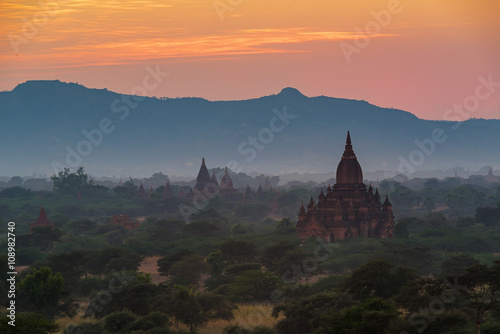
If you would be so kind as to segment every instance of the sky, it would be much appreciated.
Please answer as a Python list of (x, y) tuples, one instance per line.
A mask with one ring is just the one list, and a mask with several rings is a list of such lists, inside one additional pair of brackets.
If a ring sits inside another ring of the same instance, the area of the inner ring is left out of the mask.
[[(500, 118), (500, 0), (313, 0), (136, 0), (132, 1), (84, 0), (31, 0), (27, 1), (1, 1), (0, 10), (0, 91), (9, 90), (28, 80), (60, 80), (127, 94), (134, 93), (160, 97), (201, 97), (211, 100), (234, 100), (254, 98), (278, 93), (285, 87), (295, 87), (307, 96), (327, 96), (363, 100), (379, 106), (405, 110), (425, 119)], [(460, 117), (450, 109), (468, 103), (468, 112)], [(152, 69), (163, 74), (158, 82), (149, 81)]]

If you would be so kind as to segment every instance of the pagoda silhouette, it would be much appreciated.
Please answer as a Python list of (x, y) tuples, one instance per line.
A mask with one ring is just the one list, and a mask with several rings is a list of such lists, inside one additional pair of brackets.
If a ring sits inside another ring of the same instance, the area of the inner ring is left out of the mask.
[(360, 236), (374, 238), (393, 238), (394, 218), (392, 210), (392, 206), (387, 195), (383, 204), (377, 188), (374, 193), (371, 185), (367, 188), (363, 181), (362, 169), (353, 150), (349, 131), (346, 141), (345, 150), (336, 170), (336, 184), (332, 187), (328, 186), (326, 194), (321, 190), (317, 203), (311, 198), (306, 210), (302, 202), (298, 216), (297, 231), (298, 237), (304, 239), (311, 237), (319, 237), (329, 242), (333, 242), (347, 238)]

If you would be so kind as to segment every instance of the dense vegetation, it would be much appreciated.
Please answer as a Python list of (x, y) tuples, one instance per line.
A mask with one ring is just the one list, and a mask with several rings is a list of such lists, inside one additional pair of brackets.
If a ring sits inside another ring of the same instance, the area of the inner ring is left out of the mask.
[[(235, 321), (225, 328), (225, 333), (474, 333), (479, 328), (485, 334), (500, 333), (500, 187), (465, 183), (461, 180), (422, 180), (420, 187), (410, 187), (409, 183), (385, 180), (378, 185), (382, 194), (389, 194), (396, 210), (395, 238), (388, 240), (354, 238), (330, 245), (314, 238), (303, 242), (297, 238), (294, 226), (300, 202), (317, 196), (319, 188), (294, 187), (280, 193), (268, 189), (244, 198), (241, 194), (230, 199), (206, 198), (198, 206), (187, 198), (162, 199), (163, 186), (158, 188), (144, 198), (137, 198), (137, 184), (130, 180), (111, 189), (95, 183), (80, 169), (75, 174), (65, 170), (53, 178), (55, 191), (31, 191), (18, 186), (0, 190), (0, 219), (5, 227), (7, 221), (16, 221), (17, 265), (27, 267), (17, 277), (16, 313), (18, 333), (52, 332), (79, 333), (169, 333), (196, 332), (217, 319)], [(276, 326), (262, 326), (263, 313), (236, 320), (233, 313), (250, 303), (257, 309), (272, 306)], [(1, 305), (7, 304), (7, 238), (2, 238), (0, 297)], [(159, 256), (158, 272), (167, 279), (160, 283), (154, 282), (151, 275), (139, 270), (141, 261), (151, 256)], [(131, 229), (109, 222), (109, 218), (118, 213), (142, 218), (139, 228)], [(35, 220), (42, 203), (56, 228), (35, 228), (29, 234), (29, 224)], [(62, 327), (58, 321), (63, 317), (84, 318)], [(8, 333), (7, 317), (2, 315), (0, 331)]]

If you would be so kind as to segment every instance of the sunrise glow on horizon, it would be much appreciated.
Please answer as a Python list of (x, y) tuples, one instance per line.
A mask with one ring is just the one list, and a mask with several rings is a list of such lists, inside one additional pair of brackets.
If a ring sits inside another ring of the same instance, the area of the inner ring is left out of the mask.
[[(294, 87), (307, 96), (327, 96), (363, 100), (382, 107), (390, 107), (406, 110), (424, 119), (452, 119), (446, 110), (474, 95), (477, 87), (489, 76), (496, 82), (500, 82), (500, 20), (500, 2), (492, 0), (477, 1), (467, 0), (335, 1), (327, 0), (307, 1), (221, 0), (136, 0), (132, 1), (86, 0), (49, 0), (45, 1), (8, 1), (0, 4), (0, 90), (12, 90), (15, 86), (28, 80), (57, 80), (79, 83), (90, 88), (104, 88), (129, 95), (132, 89), (141, 83), (147, 66), (158, 66), (170, 76), (147, 95), (171, 97), (197, 96), (213, 100), (233, 100), (253, 98), (278, 93), (283, 87)], [(500, 118), (500, 83), (488, 97), (482, 100), (470, 117), (483, 118)], [(365, 31), (371, 27), (377, 30)]]

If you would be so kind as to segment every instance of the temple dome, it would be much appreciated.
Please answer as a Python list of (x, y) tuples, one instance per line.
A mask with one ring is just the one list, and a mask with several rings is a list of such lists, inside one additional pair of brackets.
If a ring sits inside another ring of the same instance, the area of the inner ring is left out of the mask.
[(350, 137), (350, 133), (348, 132), (346, 141), (345, 150), (341, 160), (337, 168), (336, 177), (336, 184), (363, 184), (363, 176), (361, 167), (353, 150)]
[(220, 187), (222, 189), (233, 189), (233, 182), (228, 173), (228, 170), (226, 166), (225, 171), (225, 173), (221, 180)]

